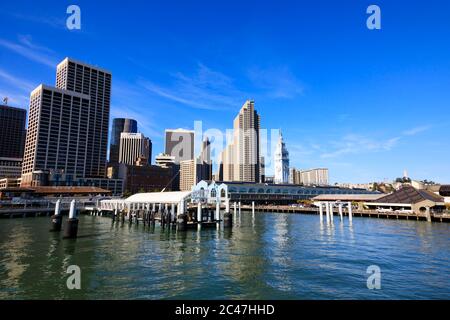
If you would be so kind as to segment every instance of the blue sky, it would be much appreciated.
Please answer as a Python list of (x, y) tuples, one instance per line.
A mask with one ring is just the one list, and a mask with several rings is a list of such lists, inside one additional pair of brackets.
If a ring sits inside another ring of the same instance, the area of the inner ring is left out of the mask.
[[(27, 107), (30, 91), (40, 83), (55, 85), (56, 64), (67, 56), (106, 68), (113, 73), (112, 117), (133, 117), (138, 121), (140, 130), (152, 139), (154, 154), (163, 151), (164, 128), (193, 128), (195, 120), (203, 120), (203, 129), (214, 128), (224, 130), (232, 127), (232, 121), (245, 99), (253, 98), (262, 120), (262, 127), (269, 129), (281, 128), (290, 154), (291, 165), (300, 168), (329, 167), (331, 182), (365, 182), (392, 179), (402, 175), (404, 168), (414, 179), (427, 179), (450, 184), (450, 3), (446, 1), (367, 1), (363, 0), (317, 1), (165, 1), (131, 1), (126, 5), (112, 4), (106, 1), (38, 1), (1, 1), (0, 6), (0, 96), (9, 96), (11, 105)], [(81, 30), (70, 31), (65, 26), (67, 5), (76, 4), (81, 7)], [(368, 30), (366, 26), (366, 8), (373, 3), (381, 7), (382, 30)]]

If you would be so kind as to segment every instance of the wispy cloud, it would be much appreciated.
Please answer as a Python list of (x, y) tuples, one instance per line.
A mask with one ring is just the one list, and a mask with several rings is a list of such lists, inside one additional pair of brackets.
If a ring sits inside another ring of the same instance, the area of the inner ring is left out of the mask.
[(39, 16), (29, 15), (20, 14), (16, 13), (12, 13), (11, 16), (17, 19), (29, 22), (47, 25), (53, 28), (62, 29), (66, 28), (66, 18), (63, 14), (59, 17), (55, 17), (40, 15)]
[(172, 82), (171, 86), (162, 86), (148, 80), (140, 80), (139, 84), (144, 88), (153, 94), (174, 102), (188, 106), (193, 108), (211, 110), (235, 109), (238, 106), (243, 103), (243, 99), (247, 96), (235, 87), (231, 78), (220, 72), (211, 69), (204, 65), (199, 63), (196, 71), (193, 75), (189, 75), (179, 72), (171, 74)]
[(432, 127), (428, 125), (424, 126), (420, 126), (412, 128), (408, 130), (403, 131), (402, 134), (406, 136), (413, 136), (428, 130)]
[(30, 60), (55, 69), (57, 62), (53, 55), (53, 51), (47, 48), (33, 44), (30, 36), (19, 36), (19, 42), (12, 42), (4, 39), (0, 39), (0, 47), (7, 49), (16, 53)]
[(419, 126), (403, 131), (397, 136), (386, 139), (377, 139), (358, 134), (350, 134), (346, 135), (339, 140), (331, 142), (331, 151), (325, 152), (320, 155), (321, 158), (334, 158), (349, 154), (354, 154), (366, 152), (377, 152), (390, 151), (402, 140), (408, 137), (415, 136), (430, 129), (432, 126), (427, 125), (423, 126)]
[(32, 83), (25, 80), (17, 77), (0, 68), (0, 79), (1, 79), (7, 82), (8, 84), (20, 89), (22, 91), (29, 92), (33, 90), (33, 89), (37, 86)]
[(334, 158), (345, 155), (350, 154), (354, 154), (371, 152), (375, 152), (390, 151), (399, 141), (401, 137), (393, 137), (385, 140), (379, 139), (373, 139), (362, 135), (354, 134), (348, 134), (341, 139), (337, 141), (332, 142), (333, 147), (334, 151), (325, 152), (320, 155), (321, 158)]
[(281, 67), (277, 68), (264, 69), (258, 68), (253, 68), (248, 71), (248, 77), (253, 83), (255, 87), (263, 89), (267, 95), (273, 98), (283, 98), (288, 99), (293, 98), (304, 93), (304, 86), (298, 78), (293, 74), (289, 68), (285, 67)]
[(8, 97), (8, 104), (14, 106), (25, 108), (29, 103), (29, 97), (19, 92), (15, 91), (8, 90), (8, 92), (2, 91), (1, 87), (0, 90), (0, 102), (4, 97)]

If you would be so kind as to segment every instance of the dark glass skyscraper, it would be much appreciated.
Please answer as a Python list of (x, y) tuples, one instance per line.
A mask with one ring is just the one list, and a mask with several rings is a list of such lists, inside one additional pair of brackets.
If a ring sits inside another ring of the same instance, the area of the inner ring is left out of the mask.
[(110, 149), (109, 160), (110, 164), (115, 164), (119, 162), (119, 157), (120, 139), (121, 133), (137, 133), (137, 121), (133, 119), (118, 118), (113, 119), (111, 136)]
[(12, 107), (4, 105), (0, 105), (0, 157), (9, 158), (23, 158), (26, 132), (25, 130), (26, 118), (26, 110)]

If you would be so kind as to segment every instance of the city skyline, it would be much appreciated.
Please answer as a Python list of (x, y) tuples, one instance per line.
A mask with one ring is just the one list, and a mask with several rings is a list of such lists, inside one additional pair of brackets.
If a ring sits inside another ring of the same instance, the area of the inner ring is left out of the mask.
[[(163, 4), (150, 4), (145, 8), (124, 13), (123, 17), (128, 24), (117, 28), (110, 19), (122, 17), (116, 9), (104, 17), (97, 15), (102, 10), (99, 5), (80, 2), (83, 18), (82, 30), (72, 32), (65, 28), (65, 6), (53, 6), (44, 1), (41, 9), (27, 10), (25, 4), (15, 4), (14, 10), (6, 3), (1, 3), (2, 19), (12, 28), (4, 28), (0, 38), (0, 58), (9, 63), (0, 65), (0, 95), (9, 97), (11, 106), (28, 109), (30, 92), (41, 83), (54, 85), (54, 66), (66, 56), (107, 68), (113, 73), (110, 126), (114, 117), (137, 119), (141, 132), (153, 140), (155, 155), (164, 150), (164, 129), (175, 127), (192, 129), (195, 120), (202, 120), (204, 129), (212, 128), (227, 129), (243, 101), (254, 98), (261, 117), (261, 128), (282, 128), (292, 167), (302, 168), (325, 167), (331, 169), (330, 182), (367, 182), (396, 179), (406, 167), (413, 179), (427, 179), (443, 183), (450, 181), (446, 159), (449, 155), (447, 119), (449, 94), (444, 88), (448, 87), (449, 47), (440, 40), (439, 19), (427, 19), (426, 23), (410, 21), (406, 27), (394, 16), (417, 15), (416, 4), (406, 7), (381, 1), (384, 13), (383, 28), (377, 35), (364, 28), (365, 6), (329, 5), (319, 9), (319, 5), (292, 4), (290, 12), (284, 10), (280, 13), (288, 18), (294, 15), (299, 24), (294, 30), (287, 31), (282, 43), (275, 39), (293, 24), (282, 20), (277, 14), (269, 15), (270, 4), (262, 4), (250, 14), (250, 21), (245, 23), (243, 13), (234, 13), (237, 4), (232, 4), (224, 16), (234, 20), (245, 31), (240, 36), (235, 28), (231, 28), (228, 38), (225, 31), (232, 26), (227, 20), (217, 21), (205, 35), (205, 43), (188, 32), (204, 26), (194, 19), (219, 9), (219, 4), (203, 4), (205, 13), (198, 13), (197, 5), (178, 3), (171, 17), (182, 17), (181, 21), (171, 27), (162, 18), (172, 9)], [(146, 37), (141, 31), (130, 37), (131, 29), (139, 30), (144, 22), (139, 11), (152, 16), (151, 23), (157, 29)], [(339, 26), (333, 31), (306, 16), (312, 12), (320, 12), (329, 23)], [(121, 44), (117, 39), (125, 40), (130, 47), (125, 57), (113, 51)], [(134, 37), (152, 41), (152, 53), (135, 48), (143, 42)], [(421, 10), (444, 19), (442, 8), (430, 6)], [(175, 42), (181, 38), (180, 26), (189, 19), (186, 39), (180, 43)], [(268, 31), (258, 20), (267, 17), (275, 27)], [(47, 18), (38, 22), (31, 19), (35, 13)], [(158, 6), (159, 17), (151, 12), (152, 6)], [(209, 45), (217, 35), (216, 49)], [(348, 33), (345, 40), (338, 36), (341, 32)], [(92, 46), (93, 50), (81, 50), (84, 45)], [(239, 46), (232, 45), (230, 40), (238, 40)], [(171, 50), (161, 48), (166, 41)], [(426, 51), (434, 47), (432, 57)], [(101, 21), (94, 25), (92, 16)], [(291, 37), (295, 42), (286, 42), (286, 37)], [(244, 11), (249, 3), (239, 6)], [(316, 35), (307, 34), (314, 28)], [(174, 53), (179, 48), (184, 55)]]

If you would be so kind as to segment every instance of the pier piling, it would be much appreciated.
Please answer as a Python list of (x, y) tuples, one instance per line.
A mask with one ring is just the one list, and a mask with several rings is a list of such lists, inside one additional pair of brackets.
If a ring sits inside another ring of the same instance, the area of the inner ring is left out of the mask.
[(76, 201), (72, 200), (70, 204), (69, 219), (67, 220), (66, 225), (64, 231), (64, 238), (70, 238), (72, 239), (77, 237), (78, 225), (78, 219), (76, 215), (76, 210), (75, 205), (76, 207)]
[(54, 232), (58, 232), (61, 231), (62, 223), (62, 216), (60, 210), (61, 201), (62, 200), (58, 199), (55, 205), (55, 210), (54, 214), (51, 218), (51, 227), (50, 231)]

